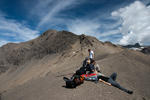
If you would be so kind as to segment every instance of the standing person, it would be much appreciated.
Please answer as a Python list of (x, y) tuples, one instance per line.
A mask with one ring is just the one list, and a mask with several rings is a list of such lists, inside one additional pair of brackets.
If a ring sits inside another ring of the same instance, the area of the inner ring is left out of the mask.
[(92, 59), (94, 59), (94, 52), (90, 49), (88, 49), (89, 54), (89, 58)]

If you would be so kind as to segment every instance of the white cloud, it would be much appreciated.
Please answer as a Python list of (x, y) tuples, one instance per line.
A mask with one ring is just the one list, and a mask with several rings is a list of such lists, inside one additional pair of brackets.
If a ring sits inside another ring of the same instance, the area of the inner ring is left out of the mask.
[(120, 34), (120, 31), (116, 29), (112, 30), (110, 30), (100, 34), (101, 37), (107, 37), (113, 35)]
[[(55, 0), (57, 1), (49, 0), (45, 0), (47, 1), (43, 3), (43, 1), (39, 0), (40, 1), (36, 4), (39, 4), (34, 8), (41, 8), (41, 11), (40, 9), (36, 11), (38, 14), (38, 15), (40, 14), (41, 18), (40, 17), (40, 21), (37, 27), (39, 28), (43, 25), (49, 23), (50, 25), (52, 21), (53, 22), (54, 19), (56, 22), (56, 17), (58, 17), (58, 13), (66, 9), (70, 9), (68, 8), (71, 7), (76, 4), (78, 0)], [(42, 12), (40, 13), (38, 12)]]
[(101, 25), (98, 23), (94, 21), (90, 20), (82, 20), (76, 19), (78, 20), (73, 20), (72, 23), (67, 24), (67, 26), (68, 30), (74, 33), (79, 34), (84, 34), (89, 35), (96, 36), (96, 37), (100, 35), (99, 31), (100, 32), (99, 28), (100, 30)]
[(5, 43), (12, 42), (25, 41), (30, 40), (36, 37), (37, 37), (39, 32), (28, 27), (27, 26), (27, 25), (21, 23), (15, 20), (6, 18), (5, 16), (0, 16), (0, 45), (7, 44)]
[(122, 8), (119, 9), (119, 10), (112, 12), (112, 16), (114, 16), (122, 19), (122, 24), (120, 29), (119, 29), (123, 36), (120, 41), (120, 44), (125, 44), (123, 45), (129, 44), (133, 44), (138, 42), (142, 44), (150, 44), (150, 6), (145, 6), (142, 2), (138, 1), (135, 1), (135, 2), (126, 7)]
[[(31, 6), (33, 7), (28, 10), (30, 10), (30, 14), (33, 16), (40, 17), (42, 17), (46, 15), (47, 12), (48, 14), (48, 10), (49, 11), (51, 7), (52, 7), (54, 6), (50, 5), (53, 1), (54, 0), (38, 0), (33, 4), (36, 4)], [(26, 5), (26, 9), (27, 7), (29, 4), (27, 4), (31, 2), (28, 2)]]
[(9, 42), (11, 41), (8, 41), (0, 39), (0, 47), (3, 45), (8, 43)]
[[(71, 23), (67, 24), (67, 29), (72, 32), (79, 35), (82, 34), (84, 34), (96, 37), (97, 38), (101, 40), (99, 41), (113, 41), (114, 43), (114, 39), (110, 37), (113, 35), (117, 35), (120, 34), (120, 31), (116, 29), (113, 28), (115, 28), (119, 25), (115, 25), (111, 24), (107, 26), (105, 26), (107, 25), (103, 23), (99, 24), (101, 23), (96, 19), (90, 20), (88, 18), (84, 20), (82, 19), (77, 19), (72, 21)], [(102, 31), (104, 27), (108, 29), (109, 30), (105, 30), (105, 32), (101, 32), (101, 29)], [(103, 27), (100, 26), (104, 25), (103, 26)]]
[[(8, 43), (12, 43), (12, 41), (7, 40), (3, 39), (0, 39), (0, 47)], [(13, 41), (14, 44), (15, 43), (20, 43), (20, 41)]]

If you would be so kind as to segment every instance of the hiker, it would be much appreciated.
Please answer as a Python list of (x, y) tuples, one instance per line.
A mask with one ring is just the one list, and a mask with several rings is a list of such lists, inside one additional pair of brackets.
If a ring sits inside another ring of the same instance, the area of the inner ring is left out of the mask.
[(91, 81), (95, 81), (95, 82), (99, 81), (104, 83), (110, 86), (113, 86), (120, 89), (121, 90), (130, 94), (134, 93), (133, 92), (133, 91), (128, 90), (124, 88), (121, 86), (120, 85), (120, 84), (116, 82), (116, 79), (117, 75), (118, 74), (114, 73), (109, 77), (106, 77), (105, 75), (101, 73), (96, 70), (95, 65), (96, 64), (95, 60), (92, 60), (90, 66), (89, 64), (90, 72), (89, 74), (84, 74), (81, 76), (85, 78), (85, 80)]
[(86, 77), (93, 77), (92, 71), (93, 71), (95, 67), (94, 66), (94, 62), (95, 64), (94, 60), (90, 59), (91, 58), (86, 58), (83, 62), (83, 66), (79, 69), (75, 72), (77, 73), (74, 73), (72, 77), (70, 79), (66, 77), (63, 77), (63, 78), (66, 83), (66, 88), (77, 88), (75, 87), (81, 84), (83, 84), (85, 77), (82, 75), (87, 75), (86, 72), (87, 74), (87, 72), (92, 74), (88, 74), (88, 76)]
[(90, 63), (86, 68), (88, 69), (86, 70), (90, 72), (88, 73), (96, 73), (101, 72), (98, 64), (96, 66), (96, 61), (92, 59), (90, 59)]
[(64, 87), (69, 88), (75, 88), (80, 85), (84, 83), (84, 77), (83, 77), (80, 75), (78, 75), (74, 74), (70, 79), (66, 77), (63, 77), (63, 79), (66, 83), (66, 86)]
[(83, 62), (82, 67), (81, 67), (77, 70), (76, 70), (75, 74), (78, 75), (86, 74), (87, 66), (89, 66), (90, 62), (89, 58), (86, 58)]
[(94, 64), (95, 66), (95, 61), (93, 59), (87, 58), (89, 59), (85, 59), (87, 60), (83, 62), (83, 65), (86, 71), (85, 75), (86, 74), (89, 73), (93, 73), (93, 72), (95, 69)]
[(84, 61), (83, 62), (82, 67), (85, 67), (85, 69), (87, 65), (90, 64), (90, 58), (86, 57)]
[[(97, 77), (97, 71), (95, 65), (96, 64), (95, 60), (89, 59), (91, 60), (86, 60), (91, 62), (90, 63), (90, 65), (89, 63), (87, 67), (86, 65), (86, 74), (85, 74), (80, 75), (86, 79), (84, 80), (91, 81), (97, 81), (98, 80)], [(97, 67), (98, 71), (100, 70), (98, 69)]]
[(120, 85), (120, 84), (116, 82), (117, 75), (118, 74), (114, 73), (109, 77), (107, 77), (102, 74), (100, 75), (101, 74), (97, 75), (97, 77), (99, 81), (111, 86), (113, 86), (120, 89), (121, 90), (129, 94), (132, 94), (134, 92), (129, 90), (128, 90), (124, 88), (121, 86)]
[(92, 59), (94, 59), (94, 52), (90, 49), (88, 49), (89, 54), (89, 58)]
[(96, 64), (95, 60), (89, 58), (85, 58), (85, 61), (84, 59), (83, 64), (81, 68), (79, 69), (84, 69), (86, 72), (82, 74), (89, 73), (93, 72), (92, 71), (92, 68), (95, 68), (99, 73), (100, 71), (100, 69), (98, 63), (95, 67), (95, 62)]

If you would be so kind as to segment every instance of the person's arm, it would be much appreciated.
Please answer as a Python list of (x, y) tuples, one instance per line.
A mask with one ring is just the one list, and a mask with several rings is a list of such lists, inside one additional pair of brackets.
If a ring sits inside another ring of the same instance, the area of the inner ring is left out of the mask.
[(100, 82), (104, 82), (103, 83), (108, 85), (111, 86), (111, 84), (100, 79), (99, 80)]
[(95, 66), (92, 64), (89, 65), (91, 71), (94, 72), (95, 72)]

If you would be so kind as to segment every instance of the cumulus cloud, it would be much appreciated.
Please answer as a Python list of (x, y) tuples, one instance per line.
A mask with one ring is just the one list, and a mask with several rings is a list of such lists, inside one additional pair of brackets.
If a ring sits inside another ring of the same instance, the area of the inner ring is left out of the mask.
[(120, 40), (120, 44), (126, 45), (127, 44), (133, 44), (139, 42), (137, 43), (146, 44), (150, 44), (150, 6), (146, 6), (146, 5), (139, 1), (135, 1), (134, 3), (130, 4), (130, 5), (123, 8), (120, 8), (119, 10), (112, 12), (112, 16), (114, 17), (118, 17), (119, 20), (121, 17), (122, 22), (121, 27), (119, 28), (120, 34), (121, 32), (123, 36), (122, 37)]
[(34, 30), (28, 27), (28, 25), (26, 25), (15, 20), (6, 18), (6, 16), (0, 16), (0, 31), (1, 29), (0, 34), (0, 45), (7, 44), (5, 43), (11, 42), (26, 41), (34, 38), (38, 36), (39, 31)]
[(76, 19), (77, 20), (73, 20), (70, 24), (67, 24), (67, 26), (68, 30), (74, 33), (79, 34), (83, 34), (95, 36), (99, 36), (100, 34), (99, 33), (100, 31), (99, 30), (101, 26), (100, 24), (94, 21), (90, 20), (86, 20)]
[(120, 38), (120, 31), (117, 29), (115, 28), (118, 27), (120, 25), (120, 21), (118, 21), (115, 23), (114, 24), (112, 23), (107, 24), (105, 23), (100, 22), (97, 18), (95, 19), (90, 20), (89, 18), (84, 18), (80, 19), (73, 20), (68, 24), (67, 25), (67, 29), (72, 32), (79, 35), (82, 34), (84, 34), (96, 37), (97, 38), (101, 40), (99, 41), (110, 41), (114, 43), (118, 42), (118, 38)]

